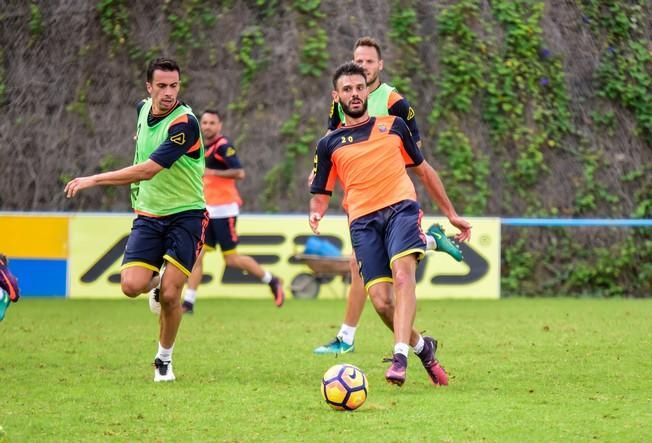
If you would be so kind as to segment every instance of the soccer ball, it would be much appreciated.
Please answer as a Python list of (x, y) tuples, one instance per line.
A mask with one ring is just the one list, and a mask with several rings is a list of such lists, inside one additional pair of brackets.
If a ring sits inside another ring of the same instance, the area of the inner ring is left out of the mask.
[(347, 410), (351, 411), (357, 409), (365, 402), (368, 392), (368, 386), (365, 374), (358, 367), (348, 364), (338, 364), (328, 369), (322, 378), (321, 391), (324, 399), (328, 405), (337, 410)]

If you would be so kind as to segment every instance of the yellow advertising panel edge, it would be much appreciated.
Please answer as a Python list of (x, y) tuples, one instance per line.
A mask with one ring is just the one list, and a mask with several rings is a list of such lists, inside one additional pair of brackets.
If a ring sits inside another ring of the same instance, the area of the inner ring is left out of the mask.
[(36, 215), (28, 214), (24, 215), (1, 215), (0, 219), (0, 228), (1, 238), (0, 245), (2, 253), (8, 256), (18, 258), (66, 259), (68, 255), (68, 216)]

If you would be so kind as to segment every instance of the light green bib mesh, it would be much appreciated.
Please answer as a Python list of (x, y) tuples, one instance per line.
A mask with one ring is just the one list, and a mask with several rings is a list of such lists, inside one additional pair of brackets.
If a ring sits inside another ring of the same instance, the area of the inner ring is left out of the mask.
[[(151, 179), (132, 184), (131, 189), (131, 198), (133, 210), (158, 216), (163, 216), (177, 213), (188, 210), (205, 209), (205, 202), (203, 193), (204, 151), (203, 143), (200, 136), (200, 150), (197, 160), (183, 154), (169, 169), (163, 169)], [(147, 119), (152, 104), (151, 99), (147, 99), (141, 108), (138, 118), (136, 149), (134, 164), (138, 164), (147, 160), (150, 156), (168, 137), (168, 130), (172, 122), (184, 114), (193, 115), (191, 108), (183, 104), (179, 106), (165, 118), (152, 127), (148, 126)]]

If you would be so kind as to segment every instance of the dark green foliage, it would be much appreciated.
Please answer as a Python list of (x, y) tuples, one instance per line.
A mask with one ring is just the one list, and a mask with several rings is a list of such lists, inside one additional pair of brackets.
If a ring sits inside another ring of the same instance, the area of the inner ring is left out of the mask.
[(649, 43), (646, 39), (645, 24), (646, 17), (643, 12), (645, 1), (618, 2), (599, 0), (583, 0), (579, 3), (585, 12), (585, 16), (596, 36), (604, 43), (601, 55), (601, 63), (596, 74), (601, 88), (597, 95), (621, 104), (632, 112), (636, 118), (639, 129), (652, 149), (652, 55), (650, 51)]
[(489, 161), (477, 147), (472, 146), (467, 136), (459, 127), (459, 122), (470, 112), (473, 100), (477, 99), (484, 85), (482, 60), (480, 55), (486, 47), (481, 44), (469, 24), (478, 19), (479, 8), (474, 0), (465, 0), (456, 3), (445, 9), (438, 15), (440, 42), (440, 61), (442, 69), (437, 81), (439, 89), (429, 121), (438, 128), (435, 134), (436, 139), (434, 151), (438, 160), (446, 163), (441, 173), (451, 198), (459, 210), (470, 215), (482, 215), (486, 209), (489, 193), (487, 182), (489, 171)]
[(315, 151), (315, 142), (320, 136), (320, 130), (314, 119), (303, 119), (304, 101), (296, 99), (293, 106), (294, 111), (290, 118), (284, 122), (280, 129), (285, 150), (285, 155), (283, 160), (268, 171), (265, 175), (265, 190), (261, 197), (265, 205), (265, 210), (278, 213), (279, 209), (277, 205), (278, 195), (287, 195), (291, 193), (292, 186), (298, 187), (300, 192), (307, 188), (306, 181), (308, 177), (309, 171), (299, 172), (298, 177), (296, 171), (296, 164), (300, 158), (305, 158)]
[(440, 89), (430, 119), (435, 122), (451, 113), (465, 114), (471, 110), (472, 102), (481, 91), (485, 84), (483, 80), (485, 69), (483, 65), (483, 56), (487, 51), (487, 46), (482, 43), (470, 27), (470, 23), (479, 19), (479, 9), (475, 0), (462, 0), (443, 10), (437, 18), (438, 28), (440, 39), (440, 62), (443, 68), (437, 80)]
[(543, 41), (540, 23), (545, 3), (515, 0), (492, 2), (492, 12), (504, 32), (504, 42), (489, 54), (491, 66), (486, 87), (487, 97), (485, 117), (491, 129), (494, 143), (505, 148), (512, 160), (506, 163), (506, 175), (520, 196), (529, 200), (531, 205), (539, 206), (528, 190), (533, 187), (547, 170), (544, 152), (560, 144), (563, 136), (571, 130), (566, 89), (561, 61), (547, 49)]
[(124, 0), (100, 0), (97, 6), (101, 26), (102, 30), (109, 39), (111, 43), (111, 55), (115, 55), (115, 52), (120, 48), (125, 46), (128, 42), (130, 18), (128, 8)]
[(650, 162), (640, 166), (640, 167), (624, 175), (621, 179), (624, 183), (629, 183), (633, 184), (633, 193), (634, 200), (637, 204), (633, 212), (630, 216), (636, 218), (652, 218), (652, 162)]
[(448, 195), (455, 204), (459, 211), (469, 215), (480, 215), (484, 213), (489, 193), (489, 190), (486, 185), (489, 172), (489, 161), (484, 155), (473, 148), (464, 133), (457, 129), (443, 130), (438, 137), (435, 152), (438, 159), (446, 162), (446, 166), (439, 172), (443, 180), (447, 183)]
[(176, 3), (172, 5), (166, 5), (168, 11), (167, 18), (170, 25), (170, 41), (174, 43), (176, 47), (176, 53), (184, 60), (189, 56), (189, 52), (194, 49), (200, 49), (206, 47), (208, 42), (204, 30), (205, 28), (213, 26), (217, 19), (211, 10), (215, 9), (202, 0), (192, 0), (181, 3)]
[(597, 228), (579, 227), (557, 228), (523, 228), (503, 227), (503, 236), (509, 246), (503, 249), (502, 286), (503, 296), (521, 295), (526, 296), (561, 296), (565, 295), (649, 297), (652, 290), (652, 239), (649, 234), (649, 228)]
[(419, 29), (418, 16), (414, 7), (415, 1), (395, 1), (391, 2), (392, 8), (389, 23), (390, 30), (389, 36), (397, 49), (398, 59), (392, 62), (392, 73), (391, 84), (412, 103), (416, 102), (418, 95), (414, 86), (416, 80), (423, 78), (427, 74), (419, 53), (419, 47), (424, 42)]
[(242, 31), (238, 42), (229, 42), (226, 47), (242, 67), (241, 86), (244, 96), (248, 91), (250, 86), (256, 74), (260, 72), (264, 67), (268, 60), (263, 31), (260, 26), (251, 26), (246, 28)]
[(34, 3), (30, 3), (30, 17), (29, 26), (32, 37), (38, 37), (42, 34), (44, 29), (42, 13), (38, 5)]
[(94, 130), (94, 125), (89, 115), (87, 99), (91, 85), (91, 80), (87, 79), (78, 89), (74, 100), (66, 105), (66, 111), (70, 113), (76, 114), (83, 123), (87, 130), (92, 133)]
[(325, 71), (329, 60), (328, 45), (328, 33), (320, 24), (325, 15), (320, 11), (321, 0), (295, 0), (292, 5), (299, 15), (299, 22), (301, 30), (300, 57), (298, 68), (300, 73), (305, 76), (319, 78)]

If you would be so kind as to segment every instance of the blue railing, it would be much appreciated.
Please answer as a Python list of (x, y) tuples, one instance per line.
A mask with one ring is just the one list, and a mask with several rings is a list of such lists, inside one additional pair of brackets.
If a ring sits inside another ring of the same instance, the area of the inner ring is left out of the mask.
[(574, 227), (593, 227), (597, 226), (614, 227), (652, 227), (652, 219), (575, 219), (551, 218), (501, 218), (501, 224), (507, 226), (534, 226), (549, 227), (553, 226)]

